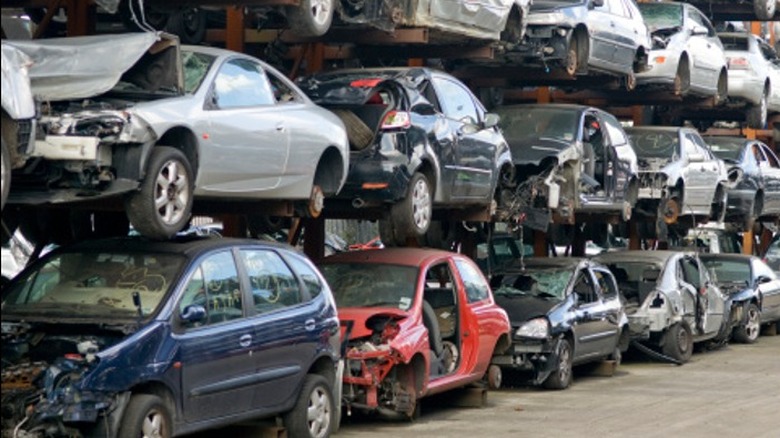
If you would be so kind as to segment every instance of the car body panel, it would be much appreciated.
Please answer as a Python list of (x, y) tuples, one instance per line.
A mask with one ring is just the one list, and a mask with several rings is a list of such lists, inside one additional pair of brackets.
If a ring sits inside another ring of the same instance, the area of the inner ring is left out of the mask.
[(777, 65), (777, 55), (773, 48), (759, 37), (749, 33), (724, 33), (718, 34), (724, 46), (726, 57), (729, 63), (729, 97), (753, 105), (760, 103), (762, 98), (766, 93), (767, 101), (767, 108), (769, 113), (780, 112), (780, 69)]

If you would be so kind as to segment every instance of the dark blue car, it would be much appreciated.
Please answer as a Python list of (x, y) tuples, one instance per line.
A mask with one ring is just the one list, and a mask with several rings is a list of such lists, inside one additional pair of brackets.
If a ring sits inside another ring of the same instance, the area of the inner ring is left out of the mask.
[(332, 293), (319, 272), (308, 259), (289, 246), (253, 240), (189, 237), (169, 242), (154, 242), (138, 238), (123, 238), (82, 243), (50, 252), (15, 278), (3, 291), (2, 318), (2, 436), (19, 429), (37, 437), (64, 434), (71, 436), (167, 437), (250, 419), (281, 416), (291, 437), (325, 438), (338, 426), (340, 396), (339, 325)]

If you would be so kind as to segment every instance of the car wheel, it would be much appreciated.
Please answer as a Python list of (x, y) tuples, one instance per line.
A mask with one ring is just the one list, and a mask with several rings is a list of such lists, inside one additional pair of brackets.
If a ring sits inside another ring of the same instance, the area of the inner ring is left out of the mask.
[(206, 32), (206, 13), (202, 8), (188, 7), (174, 11), (167, 20), (166, 30), (178, 36), (182, 44), (201, 44), (205, 38)]
[(327, 381), (323, 376), (316, 374), (307, 374), (303, 386), (296, 403), (290, 412), (284, 415), (283, 421), (288, 434), (292, 438), (325, 438), (330, 436), (335, 420), (336, 410), (331, 389)]
[(140, 437), (147, 438), (156, 437), (167, 438), (172, 436), (172, 416), (169, 409), (160, 397), (149, 394), (138, 394), (131, 397), (121, 421), (118, 436), (120, 438), (136, 438)]
[(487, 378), (488, 388), (492, 390), (496, 390), (501, 388), (502, 382), (502, 372), (501, 368), (497, 365), (493, 364), (489, 366), (487, 373)]
[(283, 230), (285, 228), (290, 226), (290, 221), (286, 217), (264, 215), (260, 214), (249, 214), (246, 217), (248, 231), (251, 237), (256, 238), (260, 238), (265, 234), (272, 235)]
[(674, 94), (678, 96), (683, 96), (687, 95), (690, 90), (690, 70), (689, 63), (687, 58), (682, 58), (679, 63), (676, 74), (674, 80)]
[(391, 208), (391, 219), (393, 226), (397, 243), (400, 237), (404, 242), (409, 237), (414, 238), (419, 240), (428, 230), (431, 224), (432, 210), (432, 191), (430, 185), (426, 176), (421, 173), (415, 173), (409, 182), (409, 187), (406, 196)]
[(565, 338), (558, 339), (555, 349), (556, 361), (552, 372), (544, 382), (544, 387), (550, 389), (565, 389), (570, 385), (572, 378), (573, 357), (570, 341)]
[(193, 204), (193, 172), (187, 159), (182, 152), (174, 148), (165, 146), (158, 146), (153, 149), (149, 158), (146, 176), (142, 182), (139, 190), (126, 197), (126, 212), (133, 227), (142, 235), (150, 238), (163, 240), (168, 239), (184, 228), (189, 220)]
[(500, 40), (507, 43), (518, 44), (520, 43), (523, 36), (523, 20), (520, 11), (516, 8), (512, 8), (504, 29), (500, 34)]
[(664, 354), (672, 358), (681, 363), (685, 363), (689, 361), (692, 355), (693, 349), (693, 339), (690, 327), (684, 322), (678, 322), (669, 327), (666, 332), (664, 337), (662, 349)]
[(754, 11), (756, 16), (759, 20), (769, 20), (773, 19), (776, 11), (776, 0), (753, 0)]
[(724, 70), (720, 73), (716, 87), (716, 94), (714, 97), (715, 105), (720, 105), (724, 103), (728, 97), (728, 79), (727, 72), (728, 71)]
[(616, 367), (620, 366), (620, 365), (622, 361), (622, 353), (620, 345), (616, 345), (612, 353), (608, 356), (607, 360), (613, 361)]
[(763, 129), (766, 124), (768, 115), (767, 100), (767, 96), (765, 92), (761, 98), (759, 103), (751, 105), (748, 109), (746, 116), (748, 127), (752, 129)]
[(678, 222), (679, 217), (681, 213), (681, 203), (679, 197), (673, 196), (666, 198), (662, 199), (659, 205), (659, 209), (658, 214), (668, 226)]
[(332, 23), (334, 8), (334, 0), (301, 0), (299, 6), (292, 6), (287, 11), (288, 26), (299, 35), (306, 37), (319, 37), (326, 33), (329, 29)]
[(141, 14), (141, 0), (122, 0), (119, 4), (117, 13), (124, 26), (127, 31), (142, 31), (147, 30), (142, 26), (147, 25), (156, 30), (164, 30), (171, 14), (167, 12), (159, 10), (155, 5), (143, 4), (143, 17)]
[(758, 339), (760, 332), (760, 309), (753, 303), (749, 303), (746, 309), (744, 320), (735, 328), (733, 335), (735, 340), (742, 343), (752, 344)]
[(719, 222), (723, 222), (725, 218), (727, 207), (727, 193), (720, 184), (716, 190), (715, 195), (711, 207), (710, 221)]
[(579, 59), (578, 38), (576, 34), (573, 34), (570, 40), (566, 58), (565, 63), (565, 71), (568, 75), (573, 76), (577, 73), (580, 68), (579, 65), (580, 61)]
[(637, 81), (635, 73), (633, 71), (625, 75), (622, 80), (624, 89), (627, 91), (631, 91), (635, 90), (637, 85)]
[(0, 145), (2, 149), (2, 153), (0, 157), (1, 161), (1, 165), (0, 169), (1, 175), (1, 197), (0, 210), (4, 209), (9, 193), (11, 181), (10, 154), (7, 148), (4, 140), (3, 139)]

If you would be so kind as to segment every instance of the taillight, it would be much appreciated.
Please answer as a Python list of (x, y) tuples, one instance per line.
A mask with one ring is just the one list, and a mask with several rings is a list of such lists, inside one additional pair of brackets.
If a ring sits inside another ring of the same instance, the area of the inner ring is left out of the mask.
[(365, 79), (360, 79), (351, 81), (350, 86), (354, 87), (365, 88), (372, 88), (384, 80), (381, 78), (367, 78)]
[(750, 69), (750, 65), (748, 59), (743, 57), (738, 57), (734, 58), (728, 58), (728, 64), (730, 69), (741, 70), (746, 70)]
[(411, 124), (411, 118), (409, 112), (399, 111), (394, 110), (387, 113), (382, 122), (381, 129), (385, 130), (394, 129), (403, 129), (408, 128)]

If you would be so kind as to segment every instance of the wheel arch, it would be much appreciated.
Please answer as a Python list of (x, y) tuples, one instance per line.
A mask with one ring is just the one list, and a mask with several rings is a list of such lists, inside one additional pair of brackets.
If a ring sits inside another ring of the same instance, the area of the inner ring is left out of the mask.
[(146, 394), (158, 396), (165, 402), (165, 404), (171, 408), (171, 413), (173, 416), (173, 428), (177, 423), (177, 419), (182, 415), (181, 408), (182, 408), (177, 402), (172, 389), (162, 382), (158, 381), (148, 381), (136, 385), (131, 388), (129, 392), (133, 395), (140, 394)]
[(420, 163), (418, 167), (412, 173), (411, 171), (410, 177), (415, 173), (421, 173), (425, 176), (428, 181), (429, 186), (430, 184), (431, 193), (434, 194), (434, 199), (439, 199), (438, 195), (437, 197), (439, 186), (439, 176), (440, 174), (433, 162), (432, 162), (427, 158), (423, 158)]
[[(183, 126), (176, 126), (167, 130), (159, 139), (154, 146), (169, 146), (180, 150), (185, 156), (189, 162), (197, 180), (200, 168), (199, 162), (200, 154), (197, 137), (191, 129)], [(144, 170), (148, 160), (151, 148), (146, 155), (144, 165)]]
[(331, 145), (323, 152), (318, 161), (313, 180), (313, 185), (319, 185), (326, 196), (334, 196), (340, 189), (345, 177), (344, 172), (344, 165), (345, 161), (337, 147)]
[(584, 69), (587, 67), (590, 56), (590, 47), (589, 30), (585, 24), (580, 23), (572, 30), (572, 38), (577, 38), (578, 57), (580, 61), (579, 69)]
[[(331, 382), (334, 382), (335, 376), (335, 364), (333, 358), (327, 355), (323, 355), (316, 360), (312, 364), (308, 369), (307, 374), (316, 374), (321, 375)], [(303, 383), (301, 380), (301, 384)]]

